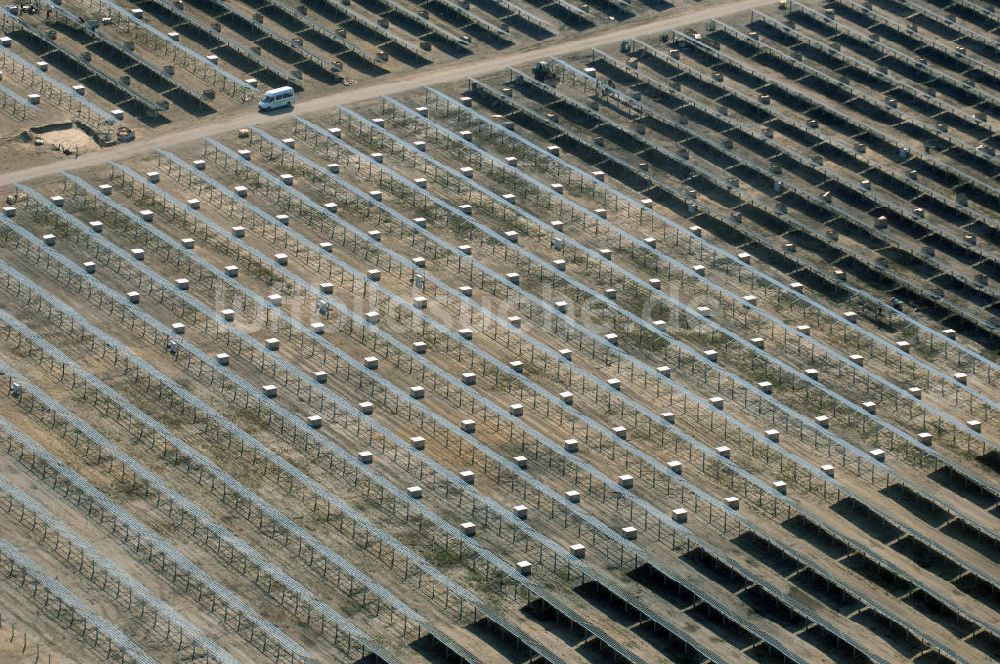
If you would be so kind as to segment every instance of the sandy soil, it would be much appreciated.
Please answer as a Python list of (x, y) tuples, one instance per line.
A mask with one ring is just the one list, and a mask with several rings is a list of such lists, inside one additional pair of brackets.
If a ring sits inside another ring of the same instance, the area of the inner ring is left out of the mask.
[[(457, 469), (458, 469), (462, 467), (461, 465), (457, 465), (453, 467)], [(404, 385), (407, 383), (404, 381), (402, 381), (398, 384)], [(552, 479), (558, 481), (557, 477), (553, 477)], [(432, 401), (428, 403), (434, 403)], [(451, 370), (449, 371), (453, 371), (455, 370)], [(177, 192), (180, 193), (182, 192)], [(443, 403), (442, 406), (444, 405)]]
[(57, 130), (39, 133), (38, 137), (44, 139), (49, 147), (58, 146), (62, 151), (79, 152), (83, 152), (93, 150), (98, 148), (97, 143), (85, 132), (78, 128), (68, 128), (70, 129)]
[[(476, 387), (456, 389), (441, 378), (479, 367), (486, 356), (503, 363), (567, 346), (566, 332), (542, 325), (526, 309), (519, 337), (483, 317), (483, 309), (514, 313), (501, 291), (495, 296), (477, 280), (473, 306), (449, 309), (443, 291), (433, 289), (426, 315), (449, 329), (472, 326), (477, 353), (441, 350), (439, 335), (420, 331), (416, 319), (385, 316), (378, 329), (404, 343), (433, 338), (429, 353), (418, 360), (398, 359), (375, 334), (338, 329), (335, 317), (322, 340), (288, 340), (274, 315), (261, 322), (237, 302), (237, 327), (258, 341), (281, 336), (280, 356), (301, 370), (327, 369), (332, 379), (320, 392), (354, 404), (369, 398), (377, 404), (371, 421), (404, 440), (418, 433), (428, 439), (423, 454), (412, 456), (370, 440), (355, 418), (283, 386), (277, 401), (295, 419), (323, 413), (325, 437), (351, 454), (374, 448), (374, 466), (392, 487), (425, 486), (424, 504), (450, 523), (480, 521), (475, 541), (508, 561), (538, 556), (551, 561), (582, 540), (590, 547), (586, 563), (595, 579), (611, 580), (732, 662), (747, 655), (731, 633), (704, 619), (701, 611), (623, 569), (614, 555), (617, 539), (593, 533), (557, 501), (552, 503), (483, 455), (528, 455), (530, 475), (557, 493), (577, 487), (585, 511), (607, 526), (641, 525), (640, 550), (687, 585), (717, 597), (723, 605), (810, 663), (843, 661), (726, 579), (654, 535), (676, 505), (688, 507), (692, 536), (730, 557), (888, 661), (912, 657), (906, 640), (836, 603), (825, 579), (816, 590), (778, 556), (748, 546), (724, 532), (679, 480), (637, 462), (621, 444), (586, 445), (568, 460), (485, 414), (484, 404), (525, 403), (521, 426), (537, 430), (540, 440), (559, 441), (586, 431), (628, 424), (630, 443), (658, 462), (684, 460), (683, 478), (714, 496), (743, 495), (746, 524), (764, 537), (794, 542), (786, 518), (767, 501), (757, 505), (744, 480), (724, 471), (701, 451), (725, 442), (735, 462), (763, 484), (785, 477), (796, 510), (839, 534), (867, 545), (969, 614), (993, 623), (1000, 615), (996, 602), (988, 607), (947, 577), (947, 570), (905, 550), (816, 488), (807, 492), (799, 464), (837, 463), (837, 479), (865, 502), (939, 544), (957, 562), (990, 571), (994, 555), (957, 530), (914, 517), (911, 504), (894, 501), (873, 478), (856, 474), (822, 446), (784, 431), (779, 451), (752, 444), (748, 434), (775, 425), (769, 415), (727, 393), (733, 383), (722, 374), (701, 374), (674, 352), (638, 346), (627, 332), (621, 342), (631, 355), (619, 364), (577, 347), (571, 368), (529, 360), (526, 375), (550, 396), (517, 381), (494, 381), (484, 368)], [(65, 208), (84, 222), (99, 215), (107, 220), (103, 235), (75, 235), (20, 210), (15, 221), (35, 236), (57, 230), (56, 251), (76, 264), (98, 258), (97, 279), (118, 293), (137, 288), (139, 270), (192, 280), (190, 292), (153, 297), (144, 281), (142, 310), (161, 322), (194, 321), (185, 300), (220, 309), (219, 281), (192, 271), (177, 240), (198, 237), (194, 253), (214, 265), (240, 264), (239, 287), (263, 297), (277, 290), (267, 266), (278, 250), (294, 254), (287, 269), (307, 285), (332, 278), (315, 243), (332, 239), (334, 255), (361, 273), (377, 265), (384, 271), (379, 286), (406, 299), (413, 296), (409, 265), (391, 266), (333, 225), (322, 230), (294, 214), (291, 227), (306, 238), (303, 250), (255, 224), (238, 244), (229, 239), (235, 209), (210, 202), (211, 185), (163, 173), (159, 188), (180, 200), (199, 194), (203, 213), (215, 226), (159, 214), (152, 223), (172, 240), (160, 246), (135, 219), (123, 226), (70, 200)], [(23, 247), (0, 246), (2, 257), (172, 377), (329, 491), (402, 540), (454, 581), (471, 589), (567, 662), (592, 661), (598, 656), (553, 624), (521, 612), (523, 602), (485, 580), (483, 560), (468, 554), (460, 561), (437, 528), (407, 520), (373, 491), (256, 410), (235, 405), (229, 392), (198, 377), (199, 366), (176, 362), (95, 305), (96, 299), (68, 293), (53, 271), (24, 259)], [(11, 293), (2, 305), (200, 452), (489, 663), (514, 660), (507, 646), (481, 634), (423, 585), (388, 568), (366, 543), (321, 518), (313, 489), (281, 480), (249, 452), (241, 453), (151, 389), (142, 389), (111, 360), (41, 316), (22, 294)], [(150, 439), (137, 439), (26, 350), (4, 341), (0, 355), (204, 510), (209, 521), (222, 525), (406, 661), (422, 661), (383, 615), (375, 615), (329, 577), (323, 578), (295, 542), (260, 528), (255, 514), (222, 498), (219, 490)], [(12, 407), (9, 417), (322, 661), (344, 660), (329, 638), (295, 618), (268, 593), (268, 581), (256, 581), (205, 538), (191, 538), (155, 497), (144, 497), (98, 464), (83, 463), (78, 450), (36, 415)], [(106, 529), (8, 456), (0, 455), (0, 470), (243, 661), (267, 660), (142, 554), (120, 544)], [(197, 137), (213, 134), (232, 148), (248, 146), (234, 130), (257, 123), (278, 138), (291, 134), (290, 118), (238, 113), (193, 126), (172, 127), (114, 149), (83, 155), (75, 164), (94, 185), (108, 180), (107, 159), (125, 160), (140, 173), (158, 167), (150, 152), (159, 146), (189, 160), (201, 155)], [(983, 650), (970, 647), (968, 635), (929, 612), (918, 597), (902, 601), (873, 575), (816, 538), (796, 549), (854, 595), (882, 605), (974, 662), (987, 661)], [(553, 567), (537, 564), (532, 580), (591, 620), (644, 662), (664, 659), (663, 642), (649, 636), (632, 614), (569, 583)], [(679, 9), (657, 21), (470, 62), (460, 75), (471, 77), (767, 3), (746, 1)], [(9, 538), (158, 659), (171, 659), (163, 641), (142, 629), (118, 604), (18, 530)], [(450, 246), (473, 240), (476, 260), (502, 274), (518, 268), (524, 289), (543, 297), (578, 299), (570, 284), (535, 278), (526, 256), (482, 240), (480, 230), (432, 217), (433, 232)], [(317, 113), (336, 103), (362, 103), (424, 84), (457, 86), (454, 67), (432, 66), (380, 84), (366, 83), (299, 103), (296, 112)], [(211, 354), (227, 349), (233, 356), (229, 371), (256, 386), (281, 379), (263, 350), (249, 363), (224, 331), (190, 325), (184, 340)], [(466, 261), (460, 269), (402, 224), (385, 222), (381, 243), (405, 256), (429, 256), (427, 271), (454, 289), (471, 281)], [(674, 363), (674, 380), (702, 397), (726, 393), (729, 422), (722, 429), (679, 393), (651, 389), (633, 364), (655, 365)], [(965, 520), (993, 524), (990, 510), (926, 477), (929, 470), (893, 457), (892, 466), (906, 483), (945, 500)], [(387, 203), (406, 217), (438, 213), (425, 201), (403, 197), (383, 177), (354, 169), (342, 158), (342, 176), (363, 191), (381, 187)], [(529, 536), (517, 535), (492, 512), (488, 527), (468, 503), (475, 494), (507, 507), (524, 501), (531, 509)], [(813, 360), (781, 343), (763, 324), (744, 325), (737, 314), (720, 310), (717, 321), (741, 335), (761, 334), (769, 339), (768, 350), (800, 370)], [(295, 172), (297, 189), (320, 204), (334, 195), (297, 166), (266, 159), (255, 143), (253, 163), (273, 174)], [(393, 153), (384, 162), (408, 178), (427, 176), (430, 192), (454, 204), (468, 196), (435, 180), (416, 162)], [(447, 492), (417, 461), (430, 459), (453, 472), (477, 469), (476, 487)], [(749, 355), (723, 351), (719, 367), (755, 381), (769, 375)], [(74, 653), (27, 606), (11, 619), (32, 625), (41, 646)], [(678, 428), (696, 443), (681, 442), (635, 413), (637, 408), (678, 413)], [(52, 181), (43, 195), (60, 194), (54, 163), (0, 175), (0, 187), (26, 177)], [(358, 313), (385, 306), (368, 287), (363, 297), (344, 287), (329, 296)], [(146, 244), (145, 263), (128, 262), (116, 273), (105, 261), (106, 245), (128, 249)], [(607, 286), (607, 272), (574, 258), (567, 271), (598, 292)], [(633, 492), (609, 497), (594, 480), (627, 471), (639, 475)], [(855, 402), (871, 397), (870, 387), (831, 371), (828, 385)], [(545, 236), (523, 232), (518, 246), (545, 262), (558, 256)], [(253, 187), (247, 199), (269, 215), (292, 211), (283, 198)], [(823, 403), (785, 383), (774, 393), (803, 414)], [(566, 231), (591, 249), (613, 244), (617, 238), (576, 223)], [(380, 356), (379, 380), (347, 370), (340, 357)], [(135, 212), (158, 203), (118, 185), (112, 200)], [(477, 418), (476, 446), (441, 427), (468, 415)], [(816, 338), (849, 353), (864, 341), (817, 327)], [(290, 298), (282, 314), (306, 324), (317, 318), (311, 303)], [(227, 188), (250, 180), (210, 160), (205, 172)], [(673, 334), (696, 346), (718, 342), (695, 325), (679, 324)], [(340, 192), (341, 221), (367, 233), (374, 222), (351, 210)], [(662, 273), (636, 257), (621, 255), (619, 263), (643, 279)], [(838, 422), (835, 431), (865, 450), (867, 430)], [(475, 220), (500, 233), (511, 223), (484, 209)], [(695, 282), (678, 280), (673, 293), (684, 301), (700, 296)], [(21, 654), (0, 625), (0, 662)], [(613, 213), (611, 221), (640, 238), (652, 231)], [(347, 129), (344, 138), (366, 153), (380, 146)], [(328, 155), (301, 139), (297, 152), (322, 164)], [(558, 407), (551, 395), (568, 388), (577, 393), (572, 409)], [(595, 196), (573, 191), (566, 197), (591, 210), (601, 203)], [(544, 182), (552, 180), (547, 169), (525, 158), (522, 168)], [(479, 172), (476, 181), (501, 194), (509, 184)], [(455, 167), (469, 157), (458, 148), (435, 155)], [(418, 382), (429, 388), (425, 400), (414, 404), (404, 395)], [(544, 219), (548, 209), (525, 194), (519, 204)], [(622, 378), (622, 392), (609, 395), (599, 383), (611, 376)], [(942, 439), (940, 447), (957, 467), (969, 463)], [(735, 292), (745, 287), (738, 276), (712, 275)], [(962, 407), (930, 394), (927, 402), (958, 414)], [(642, 304), (622, 288), (619, 304), (637, 312)], [(880, 415), (908, 429), (907, 417), (886, 407)], [(896, 378), (892, 364), (875, 358), (869, 367)], [(667, 250), (688, 263), (697, 257), (680, 246)], [(761, 305), (783, 318), (796, 313), (767, 302)], [(0, 583), (0, 607), (17, 597)], [(595, 330), (613, 322), (607, 315), (589, 322)], [(419, 136), (390, 125), (405, 141)], [(656, 512), (645, 513), (637, 499), (651, 502)], [(260, 250), (263, 267), (245, 249)], [(597, 166), (566, 157), (588, 171)], [(480, 146), (506, 155), (496, 144)]]
[(0, 662), (13, 664), (76, 664), (85, 661), (79, 652), (73, 650), (62, 636), (63, 632), (61, 627), (51, 622), (47, 617), (40, 613), (34, 605), (26, 604), (14, 589), (5, 583), (0, 585), (0, 598), (3, 604), (3, 624), (0, 628)]

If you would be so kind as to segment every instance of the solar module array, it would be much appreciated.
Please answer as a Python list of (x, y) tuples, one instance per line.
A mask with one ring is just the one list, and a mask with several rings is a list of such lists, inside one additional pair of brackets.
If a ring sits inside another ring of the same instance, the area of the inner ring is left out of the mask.
[[(120, 661), (813, 662), (986, 662), (1000, 658), (997, 306), (996, 42), (1000, 18), (985, 2), (832, 0), (824, 5), (788, 3), (483, 77), (266, 123), (126, 158), (14, 187), (0, 218), (0, 422), (1, 620), (23, 636), (22, 656)], [(249, 30), (263, 20), (310, 20), (323, 9), (367, 16), (369, 4), (251, 5), (264, 19), (228, 3), (156, 3), (142, 9)], [(527, 31), (582, 10), (568, 4), (490, 5)], [(120, 27), (148, 32), (147, 17), (119, 10)], [(274, 32), (267, 37), (287, 52), (311, 50)], [(400, 20), (421, 11), (394, 4), (381, 8)]]
[(4, 42), (0, 47), (0, 65), (7, 76), (0, 86), (0, 111), (22, 124), (29, 120), (34, 127), (72, 120), (105, 145), (119, 141), (118, 129), (148, 129), (254, 106), (263, 90), (290, 84), (300, 92), (357, 83), (425, 67), (470, 59), (545, 40), (570, 38), (672, 6), (658, 0), (634, 4), (629, 0), (600, 0), (586, 5), (559, 0), (403, 0), (399, 2), (311, 0), (300, 4), (273, 1), (147, 0), (131, 3), (118, 0), (35, 0), (5, 6), (0, 16)]

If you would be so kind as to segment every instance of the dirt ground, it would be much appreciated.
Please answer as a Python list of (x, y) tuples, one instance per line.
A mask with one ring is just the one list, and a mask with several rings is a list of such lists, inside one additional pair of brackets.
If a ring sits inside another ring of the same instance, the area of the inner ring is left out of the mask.
[[(236, 112), (142, 131), (135, 142), (103, 150), (90, 143), (72, 163), (49, 146), (89, 140), (77, 129), (47, 132), (43, 147), (24, 139), (8, 144), (15, 163), (0, 165), (0, 195), (27, 180), (45, 197), (63, 192), (58, 173), (69, 166), (93, 185), (108, 181), (111, 159), (141, 172), (162, 169), (157, 191), (183, 201), (199, 195), (202, 217), (170, 216), (157, 199), (117, 183), (111, 201), (129, 211), (128, 221), (112, 223), (108, 210), (67, 201), (65, 211), (80, 220), (106, 219), (102, 234), (20, 210), (0, 226), (20, 225), (35, 237), (56, 231), (54, 253), (75, 265), (97, 260), (96, 281), (116, 293), (142, 291), (140, 310), (162, 324), (207, 320), (191, 305), (238, 310), (234, 325), (190, 325), (182, 341), (208, 353), (231, 352), (229, 371), (255, 387), (274, 380), (286, 418), (254, 406), (214, 379), (209, 365), (171, 361), (161, 341), (138, 336), (125, 313), (109, 316), (99, 294), (70, 292), (54, 264), (33, 261), (24, 243), (0, 243), (2, 258), (257, 439), (272, 456), (228, 446), (190, 409), (179, 409), (98, 345), (80, 343), (79, 329), (39, 314), (36, 300), (12, 288), (0, 304), (195, 450), (380, 584), (489, 664), (521, 661), (512, 644), (478, 630), (416, 577), (403, 578), (359, 535), (323, 518), (321, 492), (334, 496), (392, 535), (566, 661), (580, 664), (608, 659), (575, 630), (524, 610), (524, 602), (499, 589), (479, 545), (504, 561), (537, 560), (531, 581), (578, 612), (644, 662), (683, 659), (622, 597), (665, 617), (728, 661), (746, 659), (758, 641), (683, 595), (695, 587), (804, 661), (841, 664), (852, 660), (763, 594), (757, 584), (769, 585), (886, 661), (920, 661), (921, 645), (858, 606), (871, 601), (979, 664), (998, 648), (962, 621), (937, 615), (935, 596), (988, 623), (1000, 615), (1000, 602), (951, 576), (964, 565), (991, 578), (998, 556), (970, 533), (967, 523), (993, 525), (996, 508), (935, 479), (919, 462), (893, 455), (889, 461), (900, 482), (957, 507), (947, 523), (918, 515), (915, 502), (895, 498), (874, 479), (846, 464), (823, 441), (787, 431), (770, 450), (753, 439), (776, 422), (772, 413), (736, 396), (734, 379), (771, 377), (759, 354), (722, 350), (718, 371), (700, 371), (674, 347), (638, 344), (624, 331), (625, 358), (614, 360), (576, 345), (573, 363), (541, 361), (570, 342), (570, 325), (549, 327), (476, 279), (478, 269), (521, 270), (521, 288), (544, 298), (594, 299), (572, 284), (536, 277), (532, 257), (548, 262), (560, 256), (545, 233), (522, 232), (515, 251), (462, 221), (431, 224), (435, 238), (452, 247), (472, 241), (475, 262), (448, 262), (445, 252), (402, 221), (384, 222), (380, 246), (400, 253), (401, 261), (349, 238), (346, 228), (368, 233), (376, 224), (349, 207), (340, 189), (341, 216), (325, 228), (293, 214), (290, 227), (304, 242), (278, 229), (273, 215), (294, 212), (281, 185), (270, 195), (257, 185), (246, 196), (270, 224), (237, 204), (215, 205), (215, 184), (186, 174), (176, 178), (152, 154), (161, 147), (188, 163), (204, 154), (198, 138), (212, 136), (231, 148), (252, 147), (252, 164), (272, 175), (295, 173), (294, 189), (318, 204), (332, 196), (324, 179), (310, 182), (302, 165), (265, 156), (260, 144), (237, 137), (236, 129), (258, 125), (279, 139), (293, 134), (291, 116)], [(266, 520), (210, 482), (170, 441), (132, 434), (36, 353), (0, 339), (0, 356), (198, 507), (200, 514), (167, 510), (159, 495), (139, 492), (38, 415), (14, 404), (3, 414), (270, 621), (318, 661), (348, 661), (331, 636), (307, 624), (277, 600), (268, 574), (249, 573), (206, 534), (188, 536), (194, 519), (223, 528), (408, 662), (437, 661), (409, 647), (397, 622), (370, 610), (360, 592), (318, 572), (314, 549), (261, 527)], [(438, 65), (330, 91), (309, 89), (294, 111), (320, 124), (335, 121), (332, 106), (349, 104), (369, 118), (383, 94), (414, 103), (406, 91), (430, 84), (457, 95), (465, 77), (501, 79), (495, 72), (600, 46), (612, 53), (617, 41), (772, 4), (763, 0), (681, 5), (656, 19)], [(271, 660), (142, 552), (121, 544), (117, 536), (11, 455), (0, 454), (2, 478), (30, 494), (128, 573), (183, 614), (242, 663)], [(289, 324), (317, 321), (315, 295), (288, 297), (281, 310), (260, 319), (242, 297), (275, 293), (273, 263), (279, 250), (290, 254), (288, 292), (379, 266), (381, 283), (336, 288), (329, 298), (356, 312), (381, 309), (384, 320), (370, 333), (333, 315), (324, 336), (288, 336)], [(93, 659), (0, 578), (0, 663), (89, 661)], [(113, 597), (93, 585), (9, 515), (0, 514), (8, 539), (161, 662), (180, 659)], [(639, 552), (679, 580), (680, 590), (647, 580), (613, 555), (620, 540), (594, 530), (559, 498), (569, 488), (582, 490), (582, 511), (615, 533), (624, 525), (640, 525)], [(839, 486), (941, 548), (954, 562), (933, 558), (877, 520), (806, 485), (805, 471), (834, 462)], [(689, 491), (693, 485), (714, 498), (741, 494), (743, 526), (766, 540), (789, 542), (821, 571), (813, 578), (783, 554), (720, 531), (712, 506)], [(319, 413), (326, 418), (321, 435), (350, 455), (372, 448), (381, 485), (361, 483), (325, 452), (288, 433), (288, 423)], [(387, 204), (410, 220), (436, 206), (418, 196), (402, 196), (387, 172), (352, 168), (358, 160), (342, 155), (340, 176), (363, 193), (381, 187)], [(720, 443), (731, 444), (732, 459), (757, 485), (789, 479), (789, 511), (841, 537), (797, 536), (780, 500), (754, 501), (746, 480), (716, 462)], [(384, 487), (424, 486), (422, 504), (450, 524), (480, 521), (475, 538), (447, 539), (442, 528), (399, 516), (410, 507), (385, 500)], [(430, 256), (426, 272), (444, 285), (433, 288), (426, 314), (391, 317), (385, 294), (413, 298), (411, 255)], [(875, 567), (861, 563), (844, 541), (859, 543), (924, 583), (933, 596), (901, 595)], [(752, 571), (756, 583), (690, 554), (667, 535), (676, 506), (688, 508), (690, 520), (676, 531)], [(767, 350), (801, 371), (815, 359), (780, 343), (780, 329), (744, 326), (736, 308), (715, 314), (725, 329), (768, 337)], [(383, 162), (407, 181), (426, 175), (428, 191), (455, 206), (467, 200), (464, 188), (443, 186), (419, 160), (388, 151)], [(560, 571), (568, 546), (581, 541), (590, 548), (584, 565), (598, 584), (593, 591), (566, 581)], [(695, 262), (695, 249), (670, 245), (668, 229), (649, 230), (615, 210), (608, 220), (637, 238), (651, 232), (680, 261)], [(331, 373), (321, 402), (271, 359), (277, 355), (307, 375), (320, 366)], [(622, 239), (567, 215), (567, 235), (594, 250)], [(852, 374), (831, 372), (827, 385), (854, 402), (872, 398), (873, 388)], [(470, 350), (441, 351), (444, 334), (420, 329), (428, 320), (450, 330), (468, 326), (476, 331)], [(600, 294), (609, 273), (574, 254), (566, 272)], [(811, 417), (815, 402), (791, 380), (773, 386), (776, 398)], [(226, 170), (210, 158), (204, 172), (227, 190), (254, 179), (248, 168)], [(954, 441), (936, 441), (947, 463), (998, 477), (982, 460), (963, 457)], [(530, 355), (525, 380), (492, 378), (486, 359), (504, 364)], [(820, 327), (813, 338), (847, 354), (865, 339)], [(451, 490), (422, 461), (455, 473), (475, 468), (476, 484)], [(720, 340), (685, 319), (670, 334), (696, 347)], [(860, 450), (871, 447), (863, 418), (834, 431)], [(726, 418), (706, 415), (686, 393), (702, 398), (727, 393)], [(615, 262), (644, 280), (662, 274), (629, 252)], [(498, 234), (511, 227), (508, 217), (478, 208), (474, 220)], [(633, 491), (600, 492), (601, 483), (627, 471), (638, 475)], [(874, 356), (867, 368), (903, 382), (908, 368)], [(645, 377), (642, 368), (673, 363), (676, 389)], [(389, 347), (390, 337), (405, 345), (433, 338), (428, 354), (414, 359)], [(712, 279), (737, 293), (746, 287), (739, 274), (710, 265)], [(381, 148), (369, 135), (352, 127), (343, 139), (365, 154)], [(239, 264), (240, 278), (231, 282), (188, 260), (193, 255), (213, 266)], [(471, 159), (460, 143), (434, 155), (455, 169)], [(314, 483), (283, 479), (269, 463), (280, 456)], [(602, 204), (595, 192), (566, 191), (566, 200), (588, 211)], [(916, 409), (962, 413), (945, 395), (932, 394)], [(700, 296), (698, 281), (678, 279), (670, 294), (686, 302)], [(323, 165), (330, 154), (300, 138), (295, 154)], [(561, 456), (559, 442), (576, 435), (603, 443)], [(150, 287), (150, 276), (191, 278), (190, 290)], [(503, 410), (521, 399), (525, 415), (514, 424), (487, 411), (487, 404)], [(524, 502), (531, 511), (525, 535), (513, 527), (509, 507)], [(344, 368), (367, 355), (382, 357), (376, 376)], [(523, 153), (521, 171), (545, 184), (552, 174)], [(477, 285), (470, 305), (450, 305), (450, 291), (468, 283)], [(912, 433), (918, 425), (885, 405), (878, 416)], [(659, 465), (655, 469), (610, 434), (611, 426), (629, 424), (627, 444)], [(517, 205), (543, 220), (548, 209), (526, 191)], [(444, 379), (478, 367), (479, 383), (463, 389)], [(510, 182), (478, 170), (474, 182), (501, 193)], [(519, 335), (485, 313), (523, 314)], [(473, 439), (449, 429), (469, 415), (480, 423)], [(508, 471), (497, 460), (529, 456), (524, 475)], [(405, 142), (422, 136), (389, 120), (386, 128)], [(665, 438), (658, 412), (676, 410), (677, 424)], [(330, 267), (318, 244), (326, 240), (346, 269)], [(245, 238), (231, 238), (238, 210), (248, 214)], [(356, 416), (353, 405), (367, 398), (377, 403), (372, 417)], [(486, 140), (478, 145), (495, 156), (512, 154), (508, 146)], [(112, 257), (136, 247), (147, 249), (142, 263)], [(418, 433), (427, 439), (424, 452), (411, 454), (406, 439)], [(406, 391), (418, 383), (428, 387), (424, 400), (412, 401)], [(571, 409), (553, 397), (566, 388), (577, 393)], [(623, 287), (618, 302), (626, 311), (640, 308)], [(793, 317), (797, 311), (762, 301), (762, 309)], [(971, 382), (995, 399), (998, 391), (977, 375)], [(151, 227), (137, 217), (146, 206), (157, 209)], [(589, 172), (599, 164), (567, 156), (565, 160)], [(684, 460), (682, 477), (663, 469), (673, 460)], [(523, 136), (542, 146), (546, 137), (518, 127)], [(270, 336), (281, 338), (280, 351), (262, 350)], [(603, 333), (611, 315), (585, 323)], [(535, 489), (523, 477), (533, 477), (557, 497)], [(620, 393), (606, 387), (609, 377), (621, 378)], [(249, 350), (229, 329), (253, 339)], [(180, 247), (186, 237), (197, 237), (194, 250)], [(862, 602), (842, 600), (841, 588)]]
[[(441, 367), (453, 375), (461, 368), (455, 366), (444, 366)], [(169, 190), (176, 187), (169, 182), (164, 182), (163, 186)], [(404, 385), (412, 381), (404, 378), (396, 384)], [(182, 188), (175, 191), (175, 193), (179, 196), (183, 194), (185, 190)], [(399, 422), (394, 426), (405, 428), (406, 424), (403, 422)], [(443, 404), (439, 404), (442, 408), (442, 412), (446, 412), (447, 405)], [(461, 463), (452, 466), (457, 470), (462, 468)], [(144, 201), (139, 200), (135, 201), (135, 205), (141, 205)], [(165, 272), (169, 269), (167, 265), (160, 266)], [(551, 433), (554, 437), (558, 437), (559, 435), (555, 430)], [(435, 400), (428, 399), (428, 403), (433, 404), (437, 403)], [(85, 255), (82, 254), (77, 257), (77, 260), (82, 260)], [(359, 355), (364, 351), (360, 348), (355, 352)], [(122, 283), (119, 288), (123, 289), (126, 287), (126, 283)], [(152, 164), (148, 164), (141, 167), (143, 168), (152, 166)], [(220, 261), (225, 260), (220, 257), (216, 260)], [(553, 477), (554, 482), (559, 480)], [(183, 231), (177, 230), (178, 234)], [(151, 266), (156, 264), (151, 262)], [(152, 257), (149, 261), (153, 261)], [(217, 172), (215, 175), (218, 176)]]
[[(47, 163), (53, 168), (61, 169), (76, 162), (80, 156), (100, 149), (97, 143), (83, 130), (76, 128), (71, 128), (38, 133), (28, 132), (0, 139), (0, 147), (10, 163)], [(36, 139), (41, 139), (41, 144), (36, 143)]]
[(69, 152), (74, 154), (66, 156), (74, 156), (78, 153), (88, 152), (99, 148), (98, 144), (81, 128), (71, 128), (35, 133), (36, 137), (43, 139), (50, 149), (57, 148), (64, 153)]
[(2, 624), (0, 628), (0, 662), (13, 664), (80, 664), (87, 659), (73, 650), (76, 646), (64, 638), (62, 628), (39, 611), (36, 605), (25, 603), (23, 597), (5, 584), (0, 584), (0, 603), (3, 607)]

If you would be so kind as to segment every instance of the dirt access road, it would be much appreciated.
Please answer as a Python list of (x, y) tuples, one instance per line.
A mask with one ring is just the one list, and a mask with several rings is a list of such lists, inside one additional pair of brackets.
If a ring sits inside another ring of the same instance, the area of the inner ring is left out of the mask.
[[(637, 38), (728, 15), (774, 5), (777, 0), (724, 0), (715, 3), (668, 10), (662, 18), (625, 27), (583, 35), (578, 39), (538, 45), (503, 54), (490, 54), (477, 61), (466, 63), (460, 61), (419, 69), (388, 79), (372, 79), (348, 88), (337, 88), (327, 94), (297, 102), (296, 113), (305, 114), (393, 95), (424, 86), (434, 86), (466, 78), (474, 78), (511, 67), (519, 67), (546, 58), (564, 56), (628, 39)], [(246, 126), (264, 126), (283, 120), (287, 115), (262, 116), (254, 109), (247, 110), (212, 122), (195, 124), (178, 130), (152, 134), (136, 141), (89, 153), (76, 160), (45, 164), (0, 174), (0, 188), (6, 188), (13, 184), (52, 176), (62, 172), (97, 166), (111, 159), (120, 160), (158, 148), (167, 149), (203, 137), (219, 135)]]

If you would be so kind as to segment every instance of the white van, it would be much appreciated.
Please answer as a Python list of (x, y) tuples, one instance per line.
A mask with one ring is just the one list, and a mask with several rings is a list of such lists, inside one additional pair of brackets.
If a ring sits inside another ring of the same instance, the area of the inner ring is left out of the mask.
[(266, 112), (286, 107), (294, 107), (295, 99), (294, 89), (288, 85), (280, 88), (273, 89), (266, 92), (261, 99), (259, 103), (259, 111)]

